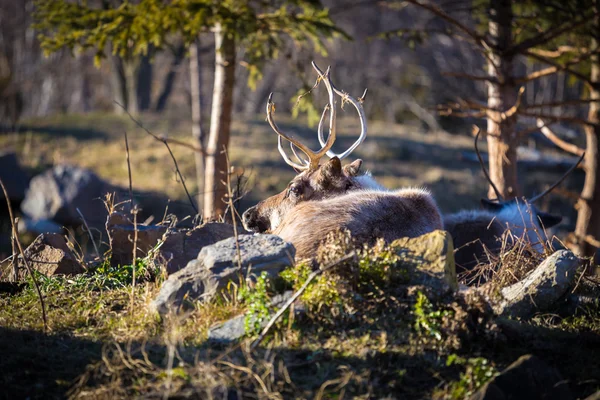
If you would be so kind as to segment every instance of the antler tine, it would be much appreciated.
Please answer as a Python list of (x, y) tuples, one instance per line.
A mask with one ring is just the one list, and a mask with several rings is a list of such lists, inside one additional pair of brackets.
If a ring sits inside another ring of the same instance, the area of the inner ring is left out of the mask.
[(336, 112), (335, 95), (330, 76), (331, 67), (329, 66), (324, 74), (316, 65), (313, 60), (312, 64), (315, 69), (324, 83), (328, 92), (329, 102), (322, 115), (319, 125), (322, 128), (325, 113), (328, 108), (330, 112), (329, 133), (327, 142), (323, 143), (323, 141), (319, 140), (322, 147), (319, 151), (314, 154), (314, 160), (310, 159), (312, 163), (315, 163), (315, 167), (323, 156), (330, 153), (330, 150), (336, 139)]
[(562, 177), (551, 186), (543, 192), (540, 194), (534, 197), (529, 200), (528, 199), (529, 203), (533, 203), (538, 200), (542, 198), (549, 193), (561, 183), (569, 175), (574, 171), (583, 160), (585, 156), (585, 151), (580, 157), (577, 162), (572, 166), (569, 169)]
[(491, 179), (485, 166), (482, 158), (478, 148), (478, 141), (481, 130), (475, 125), (473, 125), (473, 132), (476, 132), (474, 140), (474, 146), (480, 165), (485, 176), (488, 181), (492, 187), (497, 197), (498, 202), (504, 199), (500, 193), (500, 192)]
[[(322, 126), (324, 122), (327, 112), (328, 111), (330, 107), (329, 102), (324, 108), (319, 123), (319, 129), (322, 129)], [(294, 144), (290, 142), (290, 147), (295, 157), (302, 162), (307, 163), (307, 161), (301, 158), (297, 153)]]
[[(330, 82), (332, 88), (336, 94), (342, 97), (342, 101), (347, 100), (355, 107), (358, 113), (361, 125), (361, 131), (358, 139), (344, 152), (337, 154), (330, 150), (326, 152), (329, 157), (337, 156), (340, 160), (345, 158), (349, 155), (365, 140), (367, 133), (367, 127), (366, 116), (363, 108), (362, 103), (366, 97), (368, 89), (365, 89), (364, 93), (359, 99), (355, 99), (346, 92), (336, 88), (334, 84)], [(318, 138), (321, 145), (324, 146), (325, 142), (323, 136), (323, 127), (321, 122), (318, 127)], [(312, 64), (314, 69), (322, 76), (322, 72), (313, 60)]]
[(272, 128), (278, 135), (278, 149), (283, 158), (286, 163), (294, 168), (301, 170), (305, 170), (311, 167), (311, 165), (296, 163), (289, 158), (283, 149), (282, 138), (284, 138), (298, 147), (311, 161), (314, 154), (308, 147), (303, 144), (292, 135), (284, 133), (276, 124), (273, 118), (273, 113), (276, 105), (272, 101), (273, 93), (270, 93), (266, 107), (267, 115), (267, 120)]
[[(330, 131), (328, 140), (319, 151), (315, 152), (303, 144), (292, 135), (284, 132), (278, 127), (273, 118), (273, 113), (276, 105), (272, 102), (273, 93), (270, 93), (266, 109), (268, 121), (273, 130), (279, 135), (278, 146), (280, 153), (288, 165), (300, 170), (313, 169), (317, 168), (320, 160), (330, 149), (335, 141), (336, 134), (335, 131), (335, 123), (336, 119), (335, 110), (335, 100), (334, 93), (330, 81), (330, 68), (328, 68), (324, 75), (321, 72), (320, 77), (325, 83), (329, 96), (330, 109), (333, 110), (330, 114)], [(283, 149), (281, 137), (287, 139), (291, 144), (293, 152), (298, 159), (301, 160), (295, 152), (294, 146), (301, 150), (308, 158), (308, 163), (299, 164), (291, 160), (287, 155)]]

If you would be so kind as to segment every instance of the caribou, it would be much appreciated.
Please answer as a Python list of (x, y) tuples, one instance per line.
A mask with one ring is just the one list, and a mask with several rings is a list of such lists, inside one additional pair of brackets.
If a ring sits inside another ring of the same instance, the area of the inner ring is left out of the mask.
[[(242, 217), (245, 228), (260, 233), (271, 232), (294, 244), (297, 258), (313, 258), (317, 249), (328, 233), (340, 230), (348, 230), (357, 243), (369, 243), (379, 238), (389, 241), (402, 237), (415, 237), (443, 227), (441, 214), (433, 197), (425, 188), (405, 188), (397, 190), (388, 190), (376, 182), (369, 173), (360, 173), (361, 159), (342, 167), (341, 161), (363, 142), (367, 134), (367, 123), (362, 104), (367, 91), (357, 100), (331, 83), (331, 68), (323, 72), (313, 61), (312, 65), (318, 75), (316, 86), (323, 81), (328, 93), (328, 103), (323, 112), (317, 130), (319, 142), (322, 147), (315, 152), (302, 143), (291, 134), (283, 132), (277, 125), (273, 117), (275, 105), (270, 94), (266, 108), (267, 120), (278, 136), (278, 149), (285, 162), (300, 172), (282, 192), (260, 202), (246, 211)], [(336, 95), (353, 105), (358, 114), (361, 128), (359, 138), (344, 152), (336, 154), (331, 149), (336, 139)], [(288, 141), (296, 161), (289, 158), (283, 146), (283, 139)], [(327, 140), (323, 138), (323, 125), (327, 114), (329, 114), (329, 130)], [(321, 165), (320, 161), (326, 155), (331, 158)]]
[(484, 164), (478, 148), (478, 141), (481, 131), (475, 127), (474, 147), (482, 170), (487, 180), (496, 194), (496, 199), (481, 198), (482, 209), (476, 210), (464, 210), (444, 216), (444, 227), (452, 236), (455, 249), (455, 260), (458, 271), (466, 272), (488, 258), (487, 254), (498, 256), (503, 246), (501, 239), (505, 233), (509, 231), (513, 243), (517, 240), (526, 241), (534, 251), (543, 254), (547, 240), (546, 230), (557, 225), (562, 221), (562, 217), (541, 211), (534, 204), (547, 195), (574, 171), (583, 159), (584, 155), (552, 185), (541, 193), (528, 199), (523, 197), (505, 200), (491, 179)]

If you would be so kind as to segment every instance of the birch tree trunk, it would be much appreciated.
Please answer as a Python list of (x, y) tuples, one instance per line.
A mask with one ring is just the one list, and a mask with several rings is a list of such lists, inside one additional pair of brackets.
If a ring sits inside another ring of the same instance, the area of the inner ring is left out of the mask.
[[(189, 53), (190, 82), (192, 121), (192, 134), (197, 146), (201, 149), (204, 149), (204, 133), (202, 127), (202, 121), (201, 114), (202, 108), (201, 85), (201, 75), (199, 53), (199, 41), (198, 39), (189, 47)], [(197, 152), (194, 155), (195, 161), (197, 185), (198, 189), (197, 202), (199, 209), (203, 203), (204, 189), (204, 154)]]
[[(600, 238), (600, 183), (599, 179), (600, 129), (597, 124), (600, 124), (600, 105), (598, 101), (590, 102), (588, 114), (588, 120), (596, 126), (585, 126), (586, 144), (586, 153), (584, 162), (585, 178), (584, 186), (577, 204), (578, 213), (575, 232), (575, 250), (579, 255), (592, 256), (598, 246), (591, 245), (594, 241), (598, 242)], [(590, 91), (590, 100), (600, 100), (600, 56), (596, 54), (591, 57), (590, 79), (595, 85)], [(600, 35), (600, 18), (596, 16), (596, 34)], [(593, 38), (590, 49), (598, 49), (598, 40)]]
[[(488, 62), (488, 74), (496, 79), (496, 82), (488, 82), (488, 105), (490, 109), (487, 114), (487, 137), (489, 157), (489, 167), (490, 177), (504, 198), (511, 198), (519, 195), (517, 172), (517, 148), (519, 141), (516, 130), (516, 115), (506, 117), (503, 113), (515, 105), (517, 97), (517, 91), (513, 79), (514, 64), (512, 55), (506, 55), (505, 51), (513, 44), (512, 25), (513, 19), (512, 0), (490, 0), (490, 11), (489, 34), (492, 44), (492, 48)], [(491, 186), (488, 195), (490, 199), (497, 198)]]
[(217, 219), (223, 216), (225, 208), (224, 197), (227, 191), (223, 182), (226, 178), (227, 161), (225, 152), (229, 143), (234, 83), (235, 79), (235, 43), (233, 38), (229, 38), (218, 23), (215, 27), (215, 46), (216, 50), (215, 61), (215, 70), (210, 129), (206, 152), (203, 217), (205, 221)]

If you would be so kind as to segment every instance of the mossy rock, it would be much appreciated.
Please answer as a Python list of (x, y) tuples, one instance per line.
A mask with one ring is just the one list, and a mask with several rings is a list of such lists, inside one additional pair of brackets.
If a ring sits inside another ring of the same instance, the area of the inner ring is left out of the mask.
[(441, 295), (451, 291), (456, 291), (458, 287), (454, 257), (454, 253), (453, 242), (451, 236), (447, 231), (437, 230), (430, 233), (414, 238), (401, 238), (394, 241), (391, 246), (398, 255), (404, 260), (411, 274), (411, 284), (429, 286), (437, 293)]

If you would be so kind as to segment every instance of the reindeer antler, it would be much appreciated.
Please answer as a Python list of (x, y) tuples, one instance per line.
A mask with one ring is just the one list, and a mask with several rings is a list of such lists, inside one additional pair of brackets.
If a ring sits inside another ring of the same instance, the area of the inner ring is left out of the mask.
[[(330, 66), (324, 74), (320, 73), (320, 79), (324, 81), (329, 95), (330, 119), (329, 136), (326, 143), (321, 143), (322, 147), (316, 153), (303, 144), (291, 134), (286, 134), (278, 127), (273, 118), (273, 113), (276, 105), (272, 102), (273, 93), (270, 93), (266, 109), (268, 121), (273, 130), (278, 134), (278, 148), (282, 156), (288, 165), (300, 170), (313, 169), (317, 169), (320, 159), (331, 149), (336, 138), (335, 124), (336, 120), (335, 102), (334, 93), (330, 79)], [(288, 157), (283, 148), (282, 138), (288, 140), (295, 156), (301, 164), (296, 163)], [(308, 161), (303, 159), (295, 152), (294, 146), (301, 150), (308, 157)], [(321, 119), (322, 124), (327, 109), (325, 109)]]
[(475, 133), (474, 143), (474, 147), (481, 167), (484, 174), (486, 178), (492, 187), (497, 197), (498, 202), (504, 201), (500, 192), (494, 183), (491, 179), (485, 166), (482, 158), (479, 151), (478, 146), (478, 141), (481, 130), (475, 125), (473, 125), (473, 133)]
[(531, 204), (538, 200), (542, 198), (549, 193), (555, 188), (569, 175), (575, 170), (585, 157), (585, 151), (580, 157), (576, 163), (567, 170), (565, 174), (551, 186), (543, 192), (532, 198), (528, 200)]
[[(355, 99), (346, 92), (336, 88), (334, 84), (330, 82), (334, 92), (342, 98), (342, 102), (349, 101), (356, 109), (359, 116), (361, 127), (361, 131), (358, 139), (344, 152), (337, 154), (330, 150), (326, 152), (329, 157), (337, 156), (340, 160), (345, 158), (353, 152), (364, 140), (367, 134), (367, 125), (365, 113), (362, 104), (366, 97), (368, 89), (365, 89), (364, 93), (359, 99)], [(321, 145), (323, 146), (325, 142), (323, 136), (323, 122), (325, 113), (328, 109), (326, 108), (320, 121), (318, 127), (318, 138)], [(322, 71), (313, 60), (312, 65), (319, 75), (324, 76)]]

